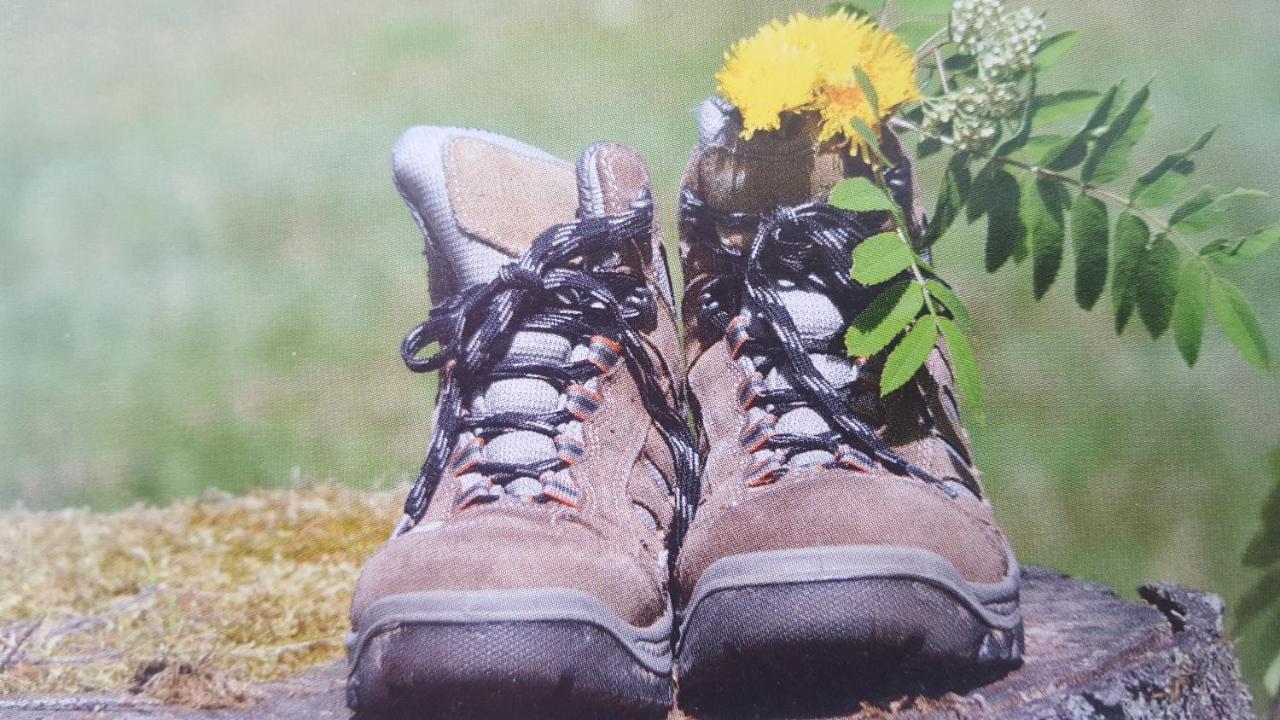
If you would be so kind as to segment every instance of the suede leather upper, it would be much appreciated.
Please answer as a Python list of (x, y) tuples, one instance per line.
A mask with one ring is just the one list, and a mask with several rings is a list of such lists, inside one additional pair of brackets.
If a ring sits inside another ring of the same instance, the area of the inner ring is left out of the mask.
[[(677, 597), (686, 601), (703, 572), (715, 561), (739, 553), (830, 546), (879, 545), (925, 549), (948, 560), (971, 582), (994, 583), (1008, 575), (1008, 545), (983, 494), (968, 439), (956, 413), (954, 383), (945, 347), (939, 347), (914, 380), (873, 407), (858, 410), (886, 443), (902, 456), (936, 477), (969, 489), (954, 498), (937, 485), (877, 468), (864, 472), (828, 464), (793, 468), (771, 484), (749, 488), (744, 478), (752, 456), (740, 438), (749, 415), (738, 403), (736, 389), (749, 372), (731, 356), (723, 333), (697, 325), (700, 298), (687, 290), (705, 277), (726, 271), (701, 243), (682, 235), (681, 246), (685, 278), (686, 353), (705, 454), (701, 505), (682, 547), (676, 569)], [(693, 152), (683, 183), (717, 212), (765, 212), (777, 205), (821, 201), (842, 177), (867, 173), (840, 148), (818, 143), (802, 121), (763, 142), (742, 140), (731, 132), (708, 138)], [(742, 230), (719, 230), (719, 242), (740, 248), (751, 239)], [(885, 153), (901, 153), (894, 138), (886, 133)], [(908, 212), (917, 223), (922, 220), (917, 199)], [(689, 232), (694, 223), (681, 222), (682, 232)], [(920, 197), (913, 178), (913, 199)]]
[[(624, 622), (646, 627), (661, 617), (668, 606), (665, 536), (675, 511), (667, 479), (673, 476), (672, 457), (641, 402), (635, 381), (621, 362), (596, 379), (596, 390), (603, 399), (598, 410), (581, 424), (585, 455), (568, 469), (581, 492), (575, 508), (557, 502), (479, 504), (457, 509), (454, 500), (461, 490), (457, 471), (446, 471), (421, 522), (380, 549), (363, 569), (353, 600), (352, 623), (359, 628), (361, 614), (380, 599), (409, 592), (563, 588), (583, 591), (602, 599)], [(574, 208), (607, 213), (621, 212), (648, 190), (649, 178), (643, 163), (633, 151), (620, 145), (597, 145), (587, 152), (577, 173), (595, 179), (583, 187), (564, 181), (566, 166), (532, 161), (474, 134), (454, 142), (447, 163), (477, 162), (466, 169), (449, 166), (450, 196), (462, 228), (512, 256), (545, 228), (528, 224), (532, 217), (540, 225), (572, 221)], [(643, 275), (657, 300), (657, 325), (645, 334), (654, 366), (667, 375), (662, 384), (678, 388), (684, 384), (674, 314), (669, 302), (656, 225), (652, 244), (638, 244), (621, 265)], [(519, 165), (524, 180), (518, 187), (508, 182), (491, 183), (490, 173)], [(547, 181), (534, 192), (526, 192), (528, 183), (538, 183), (541, 171)], [(517, 220), (497, 221), (488, 213), (511, 213)], [(428, 263), (445, 262), (434, 253), (428, 236)], [(432, 287), (436, 301), (453, 286)], [(433, 267), (432, 279), (446, 275)]]

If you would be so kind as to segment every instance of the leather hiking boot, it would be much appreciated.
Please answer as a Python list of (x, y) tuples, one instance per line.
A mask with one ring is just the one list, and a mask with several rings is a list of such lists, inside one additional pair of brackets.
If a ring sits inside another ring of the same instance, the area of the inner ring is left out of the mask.
[[(685, 275), (686, 359), (706, 455), (699, 507), (680, 552), (674, 577), (682, 621), (677, 661), (682, 703), (715, 693), (761, 692), (776, 696), (787, 687), (815, 686), (826, 677), (841, 685), (868, 679), (874, 692), (905, 682), (919, 690), (916, 671), (947, 681), (1018, 663), (1022, 646), (1018, 566), (982, 492), (967, 434), (959, 423), (947, 352), (940, 347), (909, 384), (882, 400), (877, 381), (884, 356), (854, 360), (845, 357), (844, 331), (878, 293), (849, 280), (851, 250), (860, 240), (888, 229), (888, 213), (847, 213), (825, 204), (830, 190), (842, 178), (871, 173), (848, 149), (817, 144), (812, 122), (797, 115), (780, 130), (742, 140), (738, 115), (728, 103), (713, 97), (700, 110), (700, 140), (686, 174), (681, 206), (681, 244)], [(883, 151), (899, 158), (889, 182), (903, 208), (916, 208), (918, 188), (895, 140), (886, 134)]]
[[(667, 538), (682, 516), (681, 492), (697, 483), (697, 455), (683, 409), (683, 374), (662, 242), (655, 226), (647, 169), (634, 151), (620, 145), (593, 145), (575, 166), (511, 139), (474, 130), (420, 127), (405, 132), (393, 152), (395, 182), (425, 238), (433, 308), (427, 321), (408, 334), (401, 351), (410, 370), (441, 372), (431, 447), (392, 538), (364, 567), (352, 602), (347, 703), (355, 710), (426, 717), (663, 717), (673, 702)], [(438, 343), (438, 353), (423, 357), (429, 345)]]

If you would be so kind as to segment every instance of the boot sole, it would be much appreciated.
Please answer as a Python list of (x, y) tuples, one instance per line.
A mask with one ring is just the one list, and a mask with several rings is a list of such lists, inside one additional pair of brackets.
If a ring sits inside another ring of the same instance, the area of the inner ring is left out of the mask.
[(677, 658), (681, 706), (694, 712), (740, 717), (757, 715), (850, 713), (863, 700), (968, 688), (988, 681), (1021, 663), (1023, 630), (1018, 604), (1019, 572), (1011, 555), (1009, 577), (990, 585), (967, 582), (944, 557), (914, 548), (855, 546), (753, 553), (723, 558), (712, 565), (698, 581), (684, 615)]
[(347, 702), (360, 718), (663, 718), (673, 704), (670, 612), (649, 628), (635, 628), (619, 618), (602, 601), (586, 593), (566, 588), (491, 592), (437, 592), (400, 594), (379, 600), (358, 618), (359, 630), (348, 635)]

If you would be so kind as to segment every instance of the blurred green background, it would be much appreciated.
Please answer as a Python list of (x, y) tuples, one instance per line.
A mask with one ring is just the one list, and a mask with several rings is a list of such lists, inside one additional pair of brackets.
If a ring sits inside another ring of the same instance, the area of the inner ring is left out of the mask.
[[(425, 450), (432, 383), (403, 369), (396, 351), (402, 333), (426, 316), (426, 282), (418, 235), (389, 180), (388, 151), (401, 130), (418, 123), (478, 126), (515, 136), (570, 158), (591, 141), (614, 138), (635, 145), (651, 162), (664, 215), (671, 219), (677, 182), (696, 132), (692, 110), (710, 92), (726, 46), (776, 15), (823, 8), (815, 2), (616, 0), (535, 3), (462, 0), (343, 2), (6, 2), (0, 5), (0, 385), (0, 506), (120, 508), (135, 501), (329, 478), (367, 487), (407, 481)], [(1265, 491), (1264, 453), (1280, 441), (1280, 381), (1250, 369), (1212, 328), (1199, 366), (1185, 369), (1169, 341), (1152, 342), (1136, 324), (1118, 340), (1107, 312), (1081, 313), (1062, 282), (1041, 303), (1032, 302), (1028, 266), (985, 275), (977, 238), (961, 228), (941, 243), (938, 261), (974, 310), (989, 395), (989, 424), (974, 430), (993, 501), (1023, 560), (1104, 582), (1127, 592), (1146, 579), (1174, 580), (1236, 597), (1252, 578), (1238, 563)], [(1041, 79), (1043, 91), (1155, 79), (1154, 122), (1134, 167), (1148, 166), (1214, 124), (1223, 126), (1199, 167), (1202, 182), (1280, 190), (1280, 90), (1276, 0), (1133, 0), (1118, 3), (1027, 0), (1048, 14), (1050, 32), (1079, 28), (1084, 38), (1066, 61)], [(1234, 276), (1255, 302), (1273, 345), (1280, 335), (1279, 253)], [(1268, 201), (1240, 229), (1280, 215), (1280, 202)], [(1245, 639), (1243, 650), (1252, 679), (1264, 669)]]

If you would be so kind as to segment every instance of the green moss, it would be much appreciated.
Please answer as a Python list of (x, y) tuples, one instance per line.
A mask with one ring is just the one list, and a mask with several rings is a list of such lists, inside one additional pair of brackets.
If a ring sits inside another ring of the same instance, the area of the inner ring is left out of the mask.
[(398, 515), (401, 491), (364, 493), (331, 484), (295, 490), (255, 492), (241, 498), (218, 493), (160, 508), (140, 506), (111, 515), (80, 511), (0, 513), (0, 657), (12, 657), (0, 677), (0, 693), (135, 692), (185, 704), (210, 706), (242, 704), (252, 698), (249, 682), (281, 678), (309, 665), (341, 657), (350, 594), (362, 563), (386, 538)]

